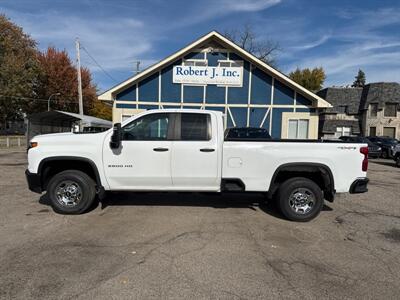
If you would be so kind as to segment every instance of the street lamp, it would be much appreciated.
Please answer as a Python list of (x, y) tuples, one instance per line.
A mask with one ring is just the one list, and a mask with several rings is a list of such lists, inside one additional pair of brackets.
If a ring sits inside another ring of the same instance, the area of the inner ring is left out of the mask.
[(62, 94), (60, 93), (53, 93), (55, 94), (51, 94), (48, 99), (48, 111), (50, 111), (50, 101), (53, 96), (57, 96)]

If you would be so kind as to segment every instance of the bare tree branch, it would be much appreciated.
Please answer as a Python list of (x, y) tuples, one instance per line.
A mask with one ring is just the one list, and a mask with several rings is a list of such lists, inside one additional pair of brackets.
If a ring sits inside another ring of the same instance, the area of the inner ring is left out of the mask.
[(276, 58), (277, 52), (281, 51), (281, 49), (278, 42), (271, 40), (258, 40), (253, 30), (251, 25), (247, 24), (241, 29), (226, 30), (223, 35), (242, 48), (254, 55), (261, 60), (266, 63), (276, 68)]

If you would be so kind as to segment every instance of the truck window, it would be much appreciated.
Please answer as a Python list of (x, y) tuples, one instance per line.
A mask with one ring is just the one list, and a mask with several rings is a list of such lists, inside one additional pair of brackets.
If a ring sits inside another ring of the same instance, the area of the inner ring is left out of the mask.
[(186, 113), (182, 113), (181, 116), (181, 140), (186, 141), (206, 141), (211, 139), (210, 117), (208, 114)]
[(167, 140), (168, 135), (169, 113), (157, 113), (144, 116), (131, 122), (123, 127), (123, 140)]

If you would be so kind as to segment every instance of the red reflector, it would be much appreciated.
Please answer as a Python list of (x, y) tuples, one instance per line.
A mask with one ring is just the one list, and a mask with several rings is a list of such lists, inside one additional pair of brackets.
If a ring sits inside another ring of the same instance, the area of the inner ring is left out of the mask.
[(360, 153), (364, 155), (364, 158), (362, 162), (362, 171), (366, 172), (368, 168), (368, 147), (361, 147), (360, 149)]

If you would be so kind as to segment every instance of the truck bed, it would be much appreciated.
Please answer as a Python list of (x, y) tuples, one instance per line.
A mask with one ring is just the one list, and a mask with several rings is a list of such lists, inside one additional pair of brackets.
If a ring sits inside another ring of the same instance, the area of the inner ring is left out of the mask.
[(360, 153), (360, 147), (365, 146), (364, 144), (322, 140), (277, 140), (273, 139), (267, 140), (226, 140), (223, 144), (223, 161), (222, 178), (240, 178), (246, 187), (246, 191), (260, 191), (263, 187), (268, 189), (275, 172), (278, 168), (292, 164), (295, 165), (322, 165), (327, 167), (332, 173), (335, 183), (336, 193), (349, 192), (350, 186), (354, 179), (359, 177), (366, 176), (366, 172), (361, 172), (362, 162), (365, 156)]

